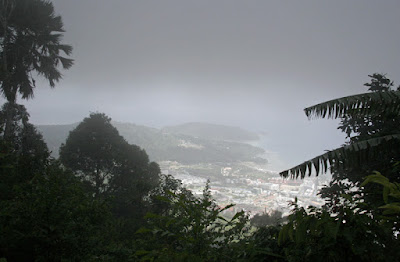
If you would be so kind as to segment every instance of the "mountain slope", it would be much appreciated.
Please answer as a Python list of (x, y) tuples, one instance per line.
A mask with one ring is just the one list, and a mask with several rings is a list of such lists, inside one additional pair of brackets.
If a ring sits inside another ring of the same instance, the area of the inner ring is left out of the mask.
[(243, 129), (239, 127), (235, 127), (222, 125), (203, 123), (185, 123), (185, 124), (173, 126), (170, 126), (163, 128), (163, 131), (174, 134), (181, 134), (201, 138), (212, 140), (235, 141), (247, 141), (258, 140), (259, 136), (256, 134)]
[[(205, 132), (205, 128), (209, 124), (199, 125), (194, 125), (190, 124), (190, 129), (192, 134), (204, 134), (197, 137), (185, 134), (180, 134), (176, 131), (171, 132), (171, 129), (159, 129), (127, 123), (113, 122), (113, 124), (124, 138), (131, 144), (135, 144), (145, 149), (152, 161), (175, 161), (186, 164), (207, 163), (231, 163), (249, 161), (261, 163), (265, 163), (267, 161), (259, 157), (265, 150), (245, 143), (226, 141), (226, 138), (250, 138), (251, 136), (245, 135), (247, 131), (241, 132), (237, 132), (239, 128), (231, 127), (235, 136), (229, 135), (223, 136), (223, 130), (229, 131), (229, 127), (225, 126), (212, 125), (211, 131)], [(58, 157), (59, 146), (64, 143), (70, 131), (74, 129), (77, 124), (71, 124), (69, 125), (40, 125), (36, 127), (42, 134), (46, 142), (54, 157)], [(213, 139), (203, 138), (213, 133), (214, 131)], [(196, 131), (196, 126), (200, 129)], [(215, 139), (219, 137), (225, 139)], [(218, 131), (220, 135), (217, 135)], [(173, 129), (178, 130), (179, 128)]]

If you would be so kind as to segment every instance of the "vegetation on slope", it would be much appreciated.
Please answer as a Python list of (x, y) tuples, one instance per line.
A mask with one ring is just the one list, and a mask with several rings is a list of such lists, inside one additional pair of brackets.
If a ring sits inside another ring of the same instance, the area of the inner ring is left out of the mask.
[[(249, 261), (398, 261), (400, 254), (399, 224), (400, 218), (399, 149), (398, 143), (399, 111), (398, 91), (391, 91), (392, 82), (382, 75), (373, 74), (371, 83), (365, 84), (375, 93), (330, 101), (310, 108), (306, 112), (320, 116), (334, 116), (342, 119), (340, 128), (349, 136), (349, 144), (282, 173), (283, 176), (302, 177), (314, 166), (318, 171), (330, 165), (333, 173), (332, 183), (321, 193), (328, 200), (324, 208), (299, 207), (295, 200), (292, 204), (293, 210), (286, 222), (270, 223), (274, 213), (264, 217), (270, 221), (262, 221), (257, 217), (258, 228), (250, 230), (248, 216), (243, 212), (238, 212), (229, 220), (220, 214), (233, 206), (219, 207), (212, 198), (210, 188), (206, 185), (202, 197), (196, 197), (178, 181), (169, 176), (161, 175), (157, 164), (150, 162), (146, 152), (139, 147), (128, 143), (104, 114), (93, 114), (65, 133), (59, 161), (52, 158), (42, 136), (29, 121), (29, 115), (24, 106), (16, 104), (17, 92), (24, 98), (33, 96), (34, 80), (29, 72), (35, 71), (49, 80), (52, 86), (61, 77), (56, 65), (61, 63), (64, 68), (70, 68), (72, 61), (59, 55), (59, 51), (69, 54), (72, 48), (59, 43), (61, 35), (52, 32), (62, 32), (61, 17), (55, 16), (52, 3), (44, 0), (1, 0), (0, 59), (1, 71), (0, 76), (1, 92), (8, 101), (0, 109), (0, 261)], [(216, 158), (226, 160), (243, 157), (235, 151), (243, 145), (220, 140), (214, 141), (169, 133), (173, 137), (165, 140), (165, 150), (170, 150), (169, 145), (197, 150), (211, 147), (210, 156), (192, 154), (188, 160)], [(263, 226), (258, 222), (268, 222), (269, 226)], [(258, 150), (250, 147), (250, 153)]]
[[(260, 163), (265, 163), (265, 159), (259, 157), (264, 153), (263, 149), (245, 143), (203, 138), (186, 135), (169, 133), (159, 129), (127, 123), (114, 122), (113, 124), (121, 134), (129, 143), (137, 145), (145, 149), (153, 161), (176, 161), (185, 164), (210, 163), (232, 163), (242, 161), (252, 161)], [(46, 142), (54, 157), (58, 157), (58, 149), (65, 141), (69, 132), (76, 127), (76, 124), (68, 125), (41, 125), (37, 127), (42, 134)], [(228, 128), (224, 126), (224, 130)], [(232, 127), (233, 131), (236, 128)]]

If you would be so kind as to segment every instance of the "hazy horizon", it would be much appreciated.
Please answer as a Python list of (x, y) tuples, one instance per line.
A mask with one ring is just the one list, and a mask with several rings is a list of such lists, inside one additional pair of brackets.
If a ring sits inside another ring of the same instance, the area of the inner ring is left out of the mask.
[(242, 1), (236, 0), (206, 1), (182, 0), (156, 1), (87, 1), (71, 1), (53, 0), (56, 12), (62, 16), (65, 30), (63, 42), (72, 45), (75, 63), (71, 69), (63, 72), (64, 78), (51, 90), (47, 83), (38, 79), (33, 99), (20, 102), (26, 105), (33, 124), (63, 124), (79, 122), (91, 112), (104, 112), (115, 121), (126, 122), (155, 127), (193, 122), (202, 122), (238, 126), (249, 130), (267, 133), (266, 148), (276, 155), (286, 168), (344, 144), (345, 136), (336, 129), (338, 121), (330, 120), (308, 120), (303, 111), (305, 107), (328, 100), (367, 91), (363, 84), (369, 81), (368, 74), (385, 73), (398, 85), (400, 81), (400, 30), (400, 1), (337, 1), (331, 2), (309, 1)]

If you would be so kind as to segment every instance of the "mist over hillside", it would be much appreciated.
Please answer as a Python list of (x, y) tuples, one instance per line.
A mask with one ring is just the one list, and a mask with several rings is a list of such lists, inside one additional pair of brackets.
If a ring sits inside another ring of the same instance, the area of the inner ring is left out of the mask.
[[(265, 153), (263, 149), (240, 141), (253, 140), (258, 139), (258, 135), (240, 128), (213, 124), (194, 123), (190, 123), (177, 126), (172, 126), (160, 129), (129, 123), (113, 122), (113, 124), (124, 138), (131, 144), (135, 144), (145, 149), (153, 161), (175, 161), (186, 164), (207, 163), (231, 163), (247, 161), (258, 163), (266, 163), (266, 160), (260, 156)], [(76, 123), (67, 125), (41, 125), (37, 126), (54, 157), (58, 157), (59, 148), (65, 141), (68, 136), (69, 132), (77, 126)]]
[(239, 127), (235, 127), (222, 125), (203, 123), (196, 122), (194, 123), (187, 123), (179, 125), (165, 127), (163, 130), (169, 133), (186, 135), (208, 139), (213, 140), (236, 141), (251, 141), (259, 139), (259, 135), (255, 133), (245, 130)]

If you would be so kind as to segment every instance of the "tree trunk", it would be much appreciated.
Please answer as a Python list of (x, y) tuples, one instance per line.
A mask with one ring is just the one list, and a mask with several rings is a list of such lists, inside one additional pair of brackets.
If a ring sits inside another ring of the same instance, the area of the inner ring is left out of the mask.
[(4, 135), (3, 137), (5, 141), (9, 141), (11, 139), (13, 131), (12, 129), (13, 115), (13, 109), (15, 106), (15, 102), (9, 102), (5, 104), (6, 121), (5, 124)]
[[(4, 37), (3, 35), (2, 51), (2, 55), (1, 59), (3, 60), (2, 71), (4, 71), (4, 78), (0, 79), (2, 83), (3, 94), (5, 92), (4, 87), (4, 82), (8, 81), (7, 78), (9, 78), (8, 70), (7, 53), (7, 44), (9, 40), (8, 31), (8, 21), (14, 8), (16, 4), (15, 0), (1, 0), (1, 4), (2, 10), (0, 14), (0, 21), (3, 27)], [(6, 94), (5, 95), (8, 101), (6, 105), (6, 118), (4, 134), (4, 138), (6, 141), (11, 138), (12, 132), (13, 109), (16, 104), (14, 95), (14, 99), (10, 99), (10, 95)]]

